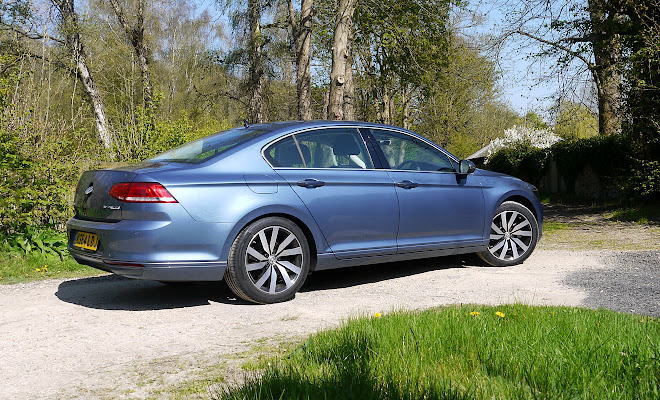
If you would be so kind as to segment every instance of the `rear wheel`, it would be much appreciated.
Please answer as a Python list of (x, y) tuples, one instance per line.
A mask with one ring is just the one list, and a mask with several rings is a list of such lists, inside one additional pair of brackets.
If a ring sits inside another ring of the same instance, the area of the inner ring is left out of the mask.
[(521, 263), (530, 256), (536, 245), (538, 238), (538, 224), (536, 219), (530, 210), (524, 206), (516, 202), (509, 201), (501, 204), (497, 210), (491, 222), (490, 238), (487, 250), (477, 254), (490, 265), (499, 266), (508, 266)]
[(245, 228), (236, 238), (230, 250), (227, 269), (225, 273), (225, 280), (232, 291), (239, 297), (247, 301), (264, 304), (286, 301), (292, 299), (303, 284), (309, 271), (310, 259), (310, 253), (308, 243), (301, 229), (294, 223), (288, 219), (277, 217), (269, 217), (254, 222)]

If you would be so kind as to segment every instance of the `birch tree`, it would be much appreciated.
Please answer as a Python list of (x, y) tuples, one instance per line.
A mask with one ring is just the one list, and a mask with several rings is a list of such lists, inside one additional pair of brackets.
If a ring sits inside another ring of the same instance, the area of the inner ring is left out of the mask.
[(145, 0), (138, 0), (134, 12), (134, 22), (130, 24), (127, 13), (118, 0), (109, 0), (116, 17), (134, 51), (137, 58), (140, 69), (142, 84), (142, 90), (144, 106), (148, 114), (150, 119), (153, 119), (154, 106), (153, 101), (153, 89), (150, 72), (150, 66), (151, 62), (149, 52), (144, 40), (144, 17)]
[(92, 108), (99, 140), (105, 148), (111, 150), (113, 147), (113, 140), (105, 109), (99, 89), (94, 79), (88, 64), (88, 57), (81, 39), (79, 20), (74, 8), (74, 0), (51, 0), (54, 5), (57, 9), (60, 17), (60, 29), (64, 37), (64, 42), (69, 53), (75, 64), (77, 77), (82, 83), (89, 98)]

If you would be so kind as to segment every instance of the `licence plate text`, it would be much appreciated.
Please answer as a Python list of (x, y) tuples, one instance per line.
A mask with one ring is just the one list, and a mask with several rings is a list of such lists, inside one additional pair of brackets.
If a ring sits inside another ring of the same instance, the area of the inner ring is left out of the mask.
[(93, 251), (96, 251), (98, 244), (98, 235), (92, 233), (82, 232), (78, 231), (74, 243), (74, 247), (77, 247)]

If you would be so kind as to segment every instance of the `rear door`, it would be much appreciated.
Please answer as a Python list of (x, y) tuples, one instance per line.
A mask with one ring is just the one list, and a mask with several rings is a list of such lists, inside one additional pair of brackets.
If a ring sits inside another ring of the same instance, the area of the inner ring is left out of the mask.
[(400, 220), (397, 239), (399, 253), (454, 247), (461, 247), (482, 244), (485, 219), (484, 201), (481, 184), (475, 175), (461, 176), (456, 173), (457, 162), (445, 153), (426, 142), (402, 132), (384, 129), (370, 129), (372, 136), (385, 159), (383, 163), (387, 164), (388, 172), (394, 181), (400, 207)]
[(346, 258), (395, 253), (398, 222), (398, 203), (393, 183), (386, 171), (375, 169), (364, 140), (356, 128), (323, 128), (300, 133), (276, 142), (265, 150), (265, 156), (274, 168), (290, 185), (305, 204), (324, 235), (336, 258)]

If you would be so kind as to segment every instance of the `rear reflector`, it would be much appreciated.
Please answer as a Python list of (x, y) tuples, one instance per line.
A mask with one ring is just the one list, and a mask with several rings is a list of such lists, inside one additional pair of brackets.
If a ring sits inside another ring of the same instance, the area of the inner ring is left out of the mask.
[(141, 264), (134, 263), (120, 262), (108, 261), (104, 260), (103, 262), (108, 265), (118, 266), (133, 267), (145, 267)]
[(109, 194), (113, 197), (123, 202), (144, 203), (177, 203), (177, 201), (161, 184), (153, 182), (124, 182), (114, 184), (110, 190)]

